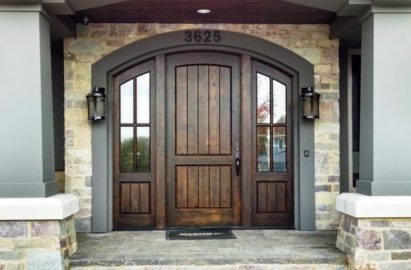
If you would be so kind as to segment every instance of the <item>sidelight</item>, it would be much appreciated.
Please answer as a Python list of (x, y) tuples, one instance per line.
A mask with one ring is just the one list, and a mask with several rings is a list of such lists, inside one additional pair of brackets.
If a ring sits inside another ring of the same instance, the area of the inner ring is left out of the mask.
[(266, 75), (257, 72), (257, 87), (256, 114), (257, 164), (257, 172), (282, 172), (286, 171), (287, 157), (286, 145), (287, 137), (286, 133), (287, 119), (287, 90), (286, 85)]
[(131, 173), (135, 172), (144, 173), (150, 172), (150, 97), (150, 73), (148, 72), (131, 79), (125, 82), (120, 85), (120, 160), (120, 173)]

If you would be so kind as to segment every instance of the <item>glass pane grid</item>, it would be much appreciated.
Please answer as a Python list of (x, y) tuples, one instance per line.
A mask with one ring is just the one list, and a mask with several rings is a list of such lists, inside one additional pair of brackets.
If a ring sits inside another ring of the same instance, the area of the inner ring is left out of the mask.
[(278, 81), (260, 73), (257, 73), (256, 117), (257, 159), (257, 172), (287, 172), (287, 114), (286, 116), (287, 108), (286, 85), (285, 85)]
[(150, 92), (150, 72), (146, 72), (120, 85), (120, 121), (119, 125), (120, 133), (120, 153), (119, 168), (121, 173), (146, 173), (150, 172), (151, 155), (150, 150)]

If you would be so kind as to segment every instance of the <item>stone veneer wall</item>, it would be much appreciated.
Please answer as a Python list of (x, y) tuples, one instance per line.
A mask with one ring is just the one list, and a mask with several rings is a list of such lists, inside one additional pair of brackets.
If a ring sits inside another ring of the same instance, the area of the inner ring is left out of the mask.
[(68, 267), (68, 256), (73, 254), (77, 249), (77, 245), (75, 228), (73, 215), (64, 220), (42, 221), (0, 221), (0, 270), (19, 269), (19, 270), (28, 269), (59, 270)]
[(339, 249), (347, 254), (349, 259), (350, 269), (361, 270), (372, 270), (376, 269), (383, 270), (404, 270), (411, 269), (411, 218), (404, 219), (396, 218), (379, 219), (367, 218), (355, 218), (342, 213), (336, 244)]
[(87, 120), (87, 113), (85, 97), (91, 88), (91, 64), (115, 50), (137, 40), (158, 34), (173, 31), (187, 29), (217, 29), (238, 32), (263, 38), (282, 46), (305, 58), (315, 66), (315, 89), (322, 95), (320, 105), (321, 119), (315, 121), (315, 174), (316, 226), (318, 230), (336, 229), (338, 224), (338, 216), (335, 210), (335, 197), (340, 193), (339, 178), (340, 173), (339, 160), (339, 70), (338, 40), (329, 40), (329, 25), (293, 25), (201, 24), (89, 24), (88, 26), (78, 25), (78, 37), (65, 39), (64, 46), (65, 59), (64, 63), (65, 73), (65, 158), (66, 192), (76, 194), (80, 199), (81, 212), (76, 215), (76, 230), (81, 231), (90, 231), (91, 225), (91, 177), (92, 173), (91, 156), (91, 127)]

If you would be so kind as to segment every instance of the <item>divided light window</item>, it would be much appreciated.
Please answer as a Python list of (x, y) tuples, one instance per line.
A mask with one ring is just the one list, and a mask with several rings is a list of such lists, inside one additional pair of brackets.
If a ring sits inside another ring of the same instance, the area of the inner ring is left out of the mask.
[(134, 172), (145, 173), (150, 172), (150, 73), (147, 72), (121, 84), (120, 87), (120, 173), (130, 173)]
[(256, 127), (257, 142), (257, 172), (285, 172), (287, 167), (287, 140), (286, 136), (287, 128), (286, 101), (286, 85), (270, 77), (260, 73), (257, 73)]

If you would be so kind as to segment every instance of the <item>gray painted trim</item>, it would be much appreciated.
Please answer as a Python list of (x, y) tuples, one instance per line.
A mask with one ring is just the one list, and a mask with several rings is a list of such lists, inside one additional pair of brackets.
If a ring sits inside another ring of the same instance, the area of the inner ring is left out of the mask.
[(9, 183), (0, 183), (0, 198), (20, 198), (27, 197), (25, 198), (40, 197), (47, 197), (52, 196), (58, 193), (58, 187), (55, 181), (48, 182), (44, 183), (14, 183), (11, 179)]
[[(245, 53), (260, 61), (267, 62), (291, 74), (296, 90), (294, 94), (298, 97), (301, 87), (313, 84), (314, 70), (313, 65), (298, 55), (280, 46), (263, 39), (238, 33), (226, 31), (221, 31), (222, 39), (218, 45), (212, 45), (201, 43), (187, 45), (184, 41), (184, 31), (178, 31), (158, 35), (135, 42), (115, 51), (92, 65), (92, 85), (105, 87), (108, 95), (107, 120), (92, 125), (92, 164), (93, 168), (92, 183), (92, 232), (106, 232), (112, 230), (112, 114), (113, 110), (112, 105), (113, 97), (111, 92), (113, 75), (117, 72), (160, 54), (199, 50), (219, 51), (240, 54)], [(294, 139), (296, 143), (294, 149), (295, 228), (302, 230), (315, 230), (314, 169), (314, 126), (312, 121), (303, 121), (299, 109), (294, 112)], [(303, 157), (303, 150), (309, 150), (312, 154), (307, 159)], [(294, 108), (300, 108), (299, 98), (294, 98)]]
[(375, 196), (410, 196), (411, 192), (411, 187), (410, 182), (405, 180), (403, 181), (379, 181), (361, 180), (357, 180), (357, 187), (358, 193)]

